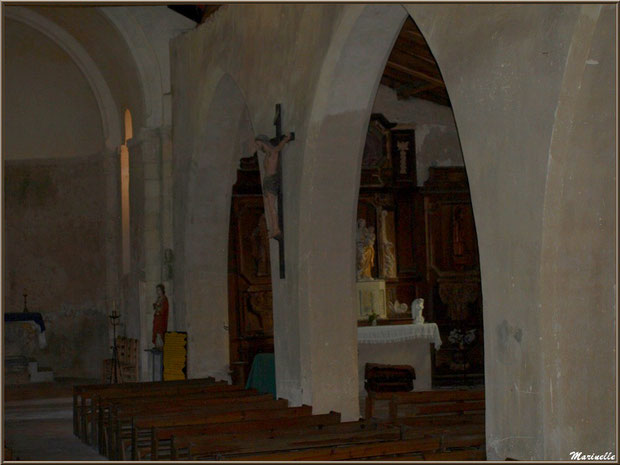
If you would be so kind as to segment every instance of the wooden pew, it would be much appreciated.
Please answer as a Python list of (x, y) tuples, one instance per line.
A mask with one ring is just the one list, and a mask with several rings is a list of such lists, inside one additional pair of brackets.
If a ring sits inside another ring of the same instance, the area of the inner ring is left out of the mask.
[(389, 401), (395, 393), (391, 392), (381, 392), (369, 391), (365, 400), (365, 419), (369, 420), (373, 418), (375, 410), (375, 403), (378, 401)]
[(184, 382), (169, 382), (153, 385), (146, 383), (142, 385), (136, 385), (125, 388), (120, 385), (116, 388), (91, 389), (80, 394), (81, 405), (80, 409), (81, 427), (80, 433), (83, 441), (89, 443), (88, 430), (87, 426), (89, 422), (94, 423), (97, 418), (98, 411), (97, 402), (102, 399), (138, 398), (159, 395), (178, 395), (183, 393), (208, 391), (235, 390), (240, 390), (240, 387), (219, 383), (195, 381), (190, 383)]
[(206, 387), (197, 391), (186, 392), (181, 396), (174, 398), (169, 394), (163, 395), (159, 393), (155, 396), (142, 398), (128, 397), (98, 400), (97, 405), (98, 410), (97, 419), (98, 442), (100, 453), (105, 453), (106, 441), (111, 425), (116, 425), (116, 420), (122, 416), (128, 418), (130, 423), (131, 414), (149, 413), (155, 411), (163, 412), (171, 410), (175, 411), (183, 406), (194, 406), (223, 405), (230, 403), (243, 403), (272, 400), (271, 394), (259, 394), (256, 390), (226, 389), (211, 390)]
[(417, 454), (436, 451), (439, 447), (439, 440), (435, 438), (421, 438), (409, 440), (386, 440), (359, 444), (319, 445), (313, 448), (311, 444), (298, 444), (295, 449), (277, 451), (221, 454), (216, 458), (220, 460), (253, 461), (296, 461), (300, 460), (309, 461), (325, 461), (371, 459), (392, 460), (392, 457), (404, 454)]
[[(390, 420), (403, 426), (403, 439), (411, 435), (417, 436), (422, 433), (440, 440), (439, 450), (424, 454), (425, 460), (476, 460), (485, 455), (485, 411), (484, 391), (478, 390), (457, 390), (455, 391), (423, 391), (403, 393), (395, 393), (390, 400)], [(406, 405), (412, 406), (414, 410), (405, 416), (399, 415), (400, 408)]]
[(118, 384), (113, 384), (77, 385), (73, 386), (73, 424), (74, 434), (79, 437), (83, 437), (81, 414), (86, 412), (93, 397), (101, 393), (147, 391), (161, 387), (166, 387), (185, 385), (202, 385), (225, 384), (225, 382), (216, 381), (212, 376), (207, 378), (173, 381), (151, 382), (142, 382)]
[[(116, 456), (124, 454), (126, 444), (130, 445), (132, 457), (137, 454), (137, 446), (140, 440), (150, 440), (151, 431), (152, 427), (160, 427), (175, 424), (195, 425), (200, 424), (234, 422), (249, 420), (294, 417), (302, 415), (307, 415), (311, 408), (306, 406), (297, 408), (288, 408), (288, 401), (284, 399), (271, 400), (253, 403), (239, 404), (232, 404), (221, 406), (195, 407), (188, 410), (171, 411), (159, 414), (146, 414), (131, 416), (131, 426), (124, 429), (117, 425), (114, 438), (116, 444), (114, 450), (118, 451)], [(127, 440), (130, 435), (130, 441)]]
[(400, 428), (391, 425), (361, 422), (349, 422), (332, 425), (320, 429), (282, 430), (270, 435), (260, 435), (253, 437), (245, 433), (234, 439), (231, 435), (219, 435), (212, 437), (203, 437), (185, 438), (181, 442), (175, 439), (173, 457), (176, 457), (180, 444), (188, 448), (188, 458), (193, 460), (200, 459), (210, 460), (227, 458), (227, 455), (252, 454), (291, 451), (316, 447), (320, 448), (340, 446), (344, 444), (364, 444), (388, 441), (398, 441), (400, 437)]
[(173, 437), (178, 441), (184, 440), (185, 437), (194, 437), (198, 435), (214, 437), (216, 435), (236, 434), (234, 435), (247, 434), (256, 436), (271, 435), (278, 431), (285, 430), (289, 431), (294, 430), (298, 431), (305, 428), (318, 429), (341, 422), (341, 415), (337, 412), (331, 412), (327, 414), (311, 415), (310, 411), (303, 410), (310, 415), (285, 418), (264, 419), (251, 421), (189, 425), (171, 425), (164, 427), (151, 427), (151, 440), (149, 445), (138, 447), (138, 454), (132, 458), (140, 460), (150, 453), (152, 460), (158, 460), (163, 449), (170, 457), (172, 453)]
[(305, 405), (301, 406), (266, 410), (262, 409), (253, 409), (218, 413), (207, 415), (200, 414), (157, 416), (134, 417), (131, 431), (132, 437), (128, 444), (125, 440), (120, 446), (123, 453), (127, 447), (131, 447), (131, 457), (137, 456), (137, 446), (142, 438), (149, 438), (148, 433), (155, 428), (164, 428), (172, 426), (203, 427), (213, 426), (224, 430), (229, 427), (223, 424), (230, 423), (232, 427), (243, 429), (242, 423), (248, 423), (256, 421), (271, 422), (285, 422), (289, 419), (293, 419), (301, 417), (307, 417), (312, 415), (312, 407)]
[[(106, 390), (103, 392), (92, 392), (90, 396), (83, 396), (82, 399), (90, 398), (90, 404), (85, 407), (81, 414), (83, 435), (82, 440), (87, 443), (100, 446), (103, 432), (98, 428), (102, 423), (103, 415), (110, 404), (116, 401), (121, 401), (124, 399), (136, 401), (138, 399), (152, 397), (167, 397), (167, 402), (172, 398), (179, 398), (191, 394), (197, 394), (211, 392), (243, 391), (242, 387), (223, 384), (209, 384), (192, 383), (188, 384), (161, 385), (150, 388), (131, 389), (127, 391), (120, 390)], [(88, 425), (90, 425), (90, 436), (89, 431)]]
[(79, 436), (80, 423), (78, 417), (81, 404), (81, 400), (82, 396), (88, 396), (89, 393), (95, 390), (100, 392), (107, 390), (111, 391), (120, 389), (125, 390), (134, 389), (138, 387), (164, 385), (187, 384), (199, 383), (204, 384), (209, 384), (222, 383), (217, 381), (212, 377), (187, 380), (152, 382), (135, 382), (119, 384), (104, 384), (82, 385), (73, 385), (73, 419), (74, 435)]
[(484, 413), (485, 409), (484, 395), (484, 391), (480, 390), (448, 390), (444, 391), (415, 391), (404, 393), (395, 393), (391, 396), (389, 408), (391, 421), (398, 421), (398, 408), (404, 405), (411, 405), (415, 408), (412, 416), (418, 417), (436, 415), (461, 415), (475, 413)]

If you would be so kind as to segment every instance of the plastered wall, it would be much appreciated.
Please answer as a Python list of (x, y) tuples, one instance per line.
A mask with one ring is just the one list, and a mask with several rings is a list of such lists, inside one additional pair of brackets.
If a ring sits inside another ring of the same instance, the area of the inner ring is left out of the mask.
[(612, 280), (617, 253), (614, 241), (614, 219), (617, 212), (617, 198), (614, 194), (616, 180), (612, 171), (615, 162), (614, 147), (617, 134), (609, 122), (616, 120), (614, 103), (617, 99), (617, 90), (610, 79), (616, 67), (613, 30), (614, 8), (593, 6), (582, 9), (564, 73), (550, 150), (550, 164), (546, 183), (543, 246), (541, 265), (541, 304), (546, 316), (542, 321), (543, 341), (544, 396), (545, 400), (544, 427), (548, 433), (545, 437), (545, 456), (569, 458), (566, 452), (600, 453), (613, 452), (616, 424), (612, 408), (617, 394), (611, 381), (616, 377), (616, 319), (613, 311), (617, 300), (617, 291)]
[(40, 366), (51, 368), (57, 377), (100, 378), (103, 359), (108, 356), (108, 320), (106, 314), (106, 263), (113, 258), (106, 255), (106, 186), (102, 122), (96, 99), (86, 79), (67, 53), (41, 33), (20, 22), (6, 19), (4, 32), (5, 64), (3, 71), (5, 102), (3, 114), (4, 202), (3, 235), (4, 255), (3, 292), (3, 312), (22, 312), (24, 289), (28, 296), (28, 310), (42, 313), (46, 326), (47, 348), (39, 347), (37, 333), (18, 323), (5, 324), (5, 349), (7, 355), (24, 355), (36, 359)]
[(415, 98), (404, 100), (398, 100), (395, 90), (380, 84), (372, 109), (373, 113), (382, 113), (390, 122), (397, 123), (394, 129), (405, 128), (413, 128), (415, 132), (416, 152), (417, 183), (420, 187), (428, 178), (428, 167), (433, 166), (463, 166), (463, 161), (458, 134), (451, 108), (446, 106), (439, 105), (429, 101)]
[(4, 229), (5, 260), (3, 312), (22, 312), (24, 289), (28, 295), (28, 310), (42, 313), (46, 326), (47, 348), (40, 349), (35, 332), (23, 340), (13, 328), (21, 323), (6, 323), (6, 354), (32, 356), (43, 366), (53, 369), (57, 377), (100, 377), (102, 360), (108, 353), (107, 329), (108, 325), (105, 302), (105, 275), (104, 220), (100, 213), (105, 207), (101, 158), (96, 156), (75, 159), (48, 160), (44, 162), (22, 161), (7, 161), (4, 170), (5, 220)]
[[(276, 326), (276, 363), (278, 394), (293, 401), (312, 403), (316, 411), (339, 410), (350, 420), (358, 414), (353, 303), (355, 210), (361, 150), (380, 75), (394, 40), (408, 12), (418, 24), (438, 62), (450, 96), (470, 185), (479, 242), (484, 303), (487, 411), (487, 452), (489, 459), (567, 458), (573, 443), (597, 451), (613, 450), (614, 373), (613, 294), (614, 271), (611, 266), (613, 210), (608, 207), (614, 178), (614, 122), (610, 111), (599, 112), (599, 102), (607, 101), (613, 80), (611, 26), (603, 20), (613, 7), (566, 5), (395, 5), (269, 5), (236, 7), (228, 4), (199, 28), (173, 41), (173, 132), (175, 167), (175, 250), (181, 250), (193, 210), (215, 208), (224, 212), (230, 205), (226, 195), (210, 200), (190, 195), (186, 186), (203, 159), (212, 157), (214, 165), (236, 158), (231, 148), (215, 154), (205, 143), (214, 102), (222, 97), (217, 88), (224, 75), (231, 77), (242, 96), (255, 132), (272, 134), (273, 104), (283, 103), (283, 130), (295, 130), (297, 139), (284, 150), (284, 206), (287, 279), (274, 281), (274, 322)], [(205, 306), (221, 289), (210, 290), (206, 279), (202, 300), (192, 301), (187, 289), (177, 297), (184, 321), (202, 321), (200, 334), (195, 334), (189, 350), (208, 362), (190, 367), (191, 376), (205, 375), (205, 363), (225, 365), (222, 351), (213, 351), (209, 341), (224, 338), (221, 328), (203, 322), (227, 316), (225, 301)], [(574, 122), (566, 137), (584, 144), (568, 152), (555, 149), (554, 139), (568, 121), (581, 121), (576, 115), (597, 123), (596, 131)], [(565, 337), (579, 330), (581, 320), (570, 315), (585, 315), (588, 329), (571, 350), (561, 348), (547, 325), (557, 316), (556, 330)], [(584, 275), (588, 278), (577, 300), (546, 294), (555, 286), (562, 289), (568, 274), (577, 284)], [(189, 286), (194, 278), (183, 270), (191, 249), (187, 246), (175, 264), (175, 278)], [(599, 62), (599, 68), (570, 67), (576, 44), (584, 47), (583, 58)], [(227, 236), (228, 220), (224, 215), (209, 225), (209, 234)], [(563, 93), (587, 83), (574, 104), (563, 107)], [(193, 182), (216, 183), (220, 174), (206, 167)], [(226, 267), (208, 264), (209, 277), (222, 284)], [(549, 395), (549, 381), (553, 376), (570, 399)], [(587, 346), (596, 339), (597, 357), (571, 357), (571, 351), (588, 354)], [(221, 256), (217, 245), (192, 260), (211, 260)], [(596, 178), (599, 184), (588, 197), (580, 194)], [(277, 276), (277, 256), (272, 248), (272, 276)], [(547, 208), (552, 195), (568, 200)], [(589, 209), (595, 199), (605, 206), (592, 214)], [(222, 130), (218, 137), (234, 137), (234, 130)], [(598, 302), (597, 310), (584, 308), (583, 302)], [(575, 407), (578, 395), (588, 401), (583, 407)], [(588, 373), (598, 373), (594, 391)], [(546, 260), (554, 242), (561, 248)], [(581, 182), (565, 182), (570, 173)], [(584, 250), (575, 246), (582, 241), (590, 245)], [(573, 215), (571, 205), (584, 215)], [(550, 222), (552, 210), (558, 219)]]

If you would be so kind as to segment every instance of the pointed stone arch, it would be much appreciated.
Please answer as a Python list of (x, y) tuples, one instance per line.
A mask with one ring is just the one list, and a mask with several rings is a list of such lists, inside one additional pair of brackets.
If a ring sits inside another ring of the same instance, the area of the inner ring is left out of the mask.
[(228, 277), (227, 272), (229, 223), (232, 189), (234, 183), (239, 160), (243, 156), (248, 156), (243, 151), (248, 138), (254, 133), (243, 94), (231, 76), (221, 71), (213, 81), (213, 86), (206, 84), (207, 91), (202, 95), (209, 95), (197, 116), (202, 122), (202, 132), (195, 138), (187, 182), (185, 208), (180, 214), (175, 233), (183, 264), (176, 278), (179, 316), (189, 334), (188, 349), (188, 367), (191, 378), (209, 375), (221, 379), (228, 379)]

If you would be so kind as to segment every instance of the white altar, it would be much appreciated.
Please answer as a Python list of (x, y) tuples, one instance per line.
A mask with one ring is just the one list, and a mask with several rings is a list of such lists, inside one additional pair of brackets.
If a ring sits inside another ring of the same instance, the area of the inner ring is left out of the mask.
[(415, 391), (431, 389), (431, 366), (430, 343), (434, 343), (435, 351), (439, 349), (442, 343), (437, 325), (433, 323), (421, 324), (370, 326), (358, 327), (358, 355), (359, 387), (360, 397), (366, 397), (364, 386), (364, 368), (366, 363), (395, 364), (404, 364), (412, 366), (415, 370), (416, 376), (414, 387)]

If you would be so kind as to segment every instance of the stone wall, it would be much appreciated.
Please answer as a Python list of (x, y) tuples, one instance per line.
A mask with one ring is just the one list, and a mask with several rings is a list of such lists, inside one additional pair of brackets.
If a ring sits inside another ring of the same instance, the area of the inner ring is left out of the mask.
[[(5, 218), (4, 225), (5, 262), (3, 312), (21, 312), (23, 307), (24, 288), (28, 295), (28, 310), (42, 313), (46, 326), (47, 348), (40, 350), (34, 333), (24, 340), (7, 340), (7, 352), (35, 357), (42, 366), (52, 368), (57, 376), (84, 377), (100, 377), (102, 359), (108, 356), (108, 325), (105, 302), (106, 290), (105, 215), (103, 159), (99, 155), (65, 160), (23, 161), (6, 161), (4, 169)], [(7, 323), (7, 332), (11, 326), (21, 323)]]

